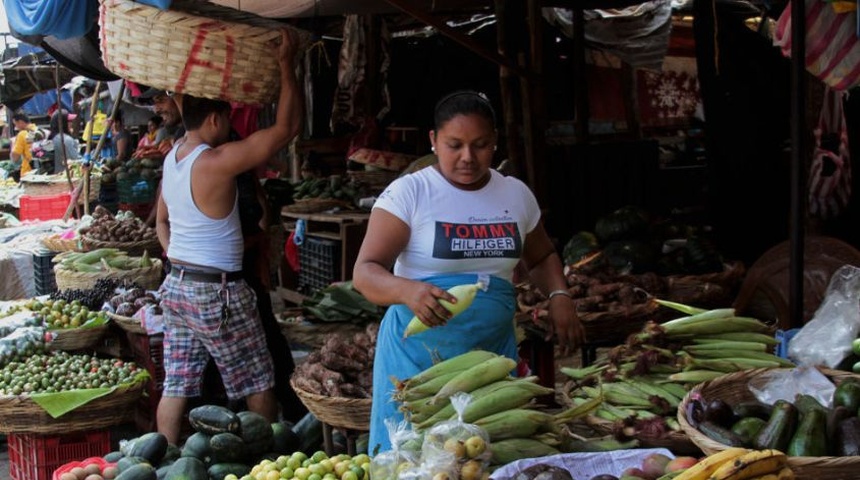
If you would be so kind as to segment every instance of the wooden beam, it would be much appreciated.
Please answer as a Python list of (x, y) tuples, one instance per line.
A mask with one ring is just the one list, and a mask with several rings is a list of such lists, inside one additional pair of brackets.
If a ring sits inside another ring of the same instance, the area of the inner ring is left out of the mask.
[(804, 326), (804, 269), (805, 263), (806, 177), (805, 173), (806, 163), (806, 120), (805, 116), (807, 89), (806, 84), (806, 25), (805, 2), (793, 1), (791, 5), (791, 81), (791, 138), (792, 142), (790, 172), (790, 253), (789, 276), (789, 299), (790, 325), (798, 328)]
[(574, 52), (573, 56), (574, 66), (575, 120), (576, 143), (588, 143), (589, 139), (589, 120), (590, 116), (589, 107), (588, 90), (586, 70), (587, 66), (585, 59), (585, 48), (586, 50), (584, 30), (585, 23), (584, 12), (581, 8), (573, 9), (573, 18), (574, 40), (573, 44)]
[(409, 0), (384, 0), (388, 3), (397, 8), (404, 13), (436, 29), (442, 34), (450, 38), (468, 49), (474, 53), (500, 66), (504, 66), (521, 77), (525, 77), (529, 76), (529, 72), (521, 68), (512, 60), (489, 50), (475, 41), (467, 35), (463, 34), (448, 26), (445, 22), (426, 12), (418, 8)]
[[(516, 112), (515, 78), (509, 69), (504, 66), (499, 66), (499, 77), (507, 153), (507, 158), (514, 166), (517, 173), (524, 171), (521, 152), (522, 146)], [(508, 57), (507, 21), (506, 0), (494, 0), (497, 32), (497, 46), (500, 56)]]
[(527, 11), (526, 20), (528, 28), (529, 42), (529, 53), (527, 67), (532, 74), (529, 78), (523, 79), (521, 83), (525, 86), (523, 96), (528, 96), (528, 102), (523, 102), (524, 108), (528, 108), (523, 114), (524, 122), (530, 137), (526, 158), (528, 162), (527, 171), (532, 176), (529, 180), (535, 194), (540, 204), (545, 205), (548, 200), (548, 192), (544, 166), (546, 162), (537, 160), (544, 158), (545, 132), (547, 127), (544, 77), (543, 66), (543, 20), (541, 9), (540, 0), (528, 0), (526, 6)]

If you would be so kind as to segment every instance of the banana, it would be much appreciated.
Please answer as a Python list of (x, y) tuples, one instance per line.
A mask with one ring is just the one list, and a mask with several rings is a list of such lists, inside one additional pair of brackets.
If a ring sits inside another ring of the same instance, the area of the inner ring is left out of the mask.
[(775, 473), (771, 473), (757, 477), (753, 477), (751, 480), (778, 480), (778, 475)]
[(731, 462), (736, 458), (751, 451), (751, 450), (743, 448), (728, 448), (705, 458), (686, 470), (675, 478), (675, 480), (708, 480), (714, 472), (724, 464)]
[(768, 449), (766, 450), (754, 450), (736, 457), (733, 461), (726, 462), (715, 471), (710, 478), (713, 480), (745, 480), (771, 473), (780, 471), (786, 464), (787, 456), (778, 450)]

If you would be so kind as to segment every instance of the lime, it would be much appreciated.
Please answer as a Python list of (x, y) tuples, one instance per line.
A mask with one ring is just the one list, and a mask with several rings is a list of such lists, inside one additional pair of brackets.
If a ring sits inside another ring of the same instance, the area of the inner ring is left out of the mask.
[(311, 474), (308, 478), (307, 480), (322, 480), (322, 476), (321, 476), (317, 474)]
[(286, 480), (291, 479), (295, 476), (295, 472), (292, 468), (288, 467), (284, 467), (284, 468), (280, 470), (280, 478)]
[(341, 476), (341, 480), (358, 480), (359, 478), (354, 471), (347, 471)]
[(302, 462), (299, 458), (292, 456), (287, 460), (286, 465), (286, 467), (290, 468), (295, 471), (297, 469), (301, 467)]
[(311, 458), (314, 463), (318, 463), (329, 458), (327, 454), (323, 451), (316, 451), (312, 456)]
[(295, 478), (299, 480), (306, 480), (310, 477), (311, 473), (309, 469), (304, 467), (300, 467), (294, 471)]

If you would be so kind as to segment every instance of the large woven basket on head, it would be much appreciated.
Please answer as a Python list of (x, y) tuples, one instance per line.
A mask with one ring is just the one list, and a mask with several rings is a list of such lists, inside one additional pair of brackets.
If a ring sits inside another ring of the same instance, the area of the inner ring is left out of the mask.
[(57, 286), (59, 290), (78, 289), (91, 289), (100, 278), (108, 278), (135, 283), (146, 290), (155, 290), (160, 286), (162, 279), (162, 262), (157, 259), (152, 259), (152, 265), (148, 267), (126, 270), (116, 270), (97, 272), (80, 272), (68, 269), (61, 264), (55, 264), (54, 269)]
[[(281, 38), (280, 30), (288, 26), (284, 23), (208, 2), (184, 0), (173, 0), (169, 10), (163, 10), (129, 0), (100, 0), (100, 46), (105, 66), (117, 75), (129, 80), (166, 90), (201, 97), (251, 104), (261, 104), (276, 100), (279, 91), (280, 73), (277, 57), (277, 46)], [(297, 34), (301, 46), (309, 37), (306, 33), (293, 29)]]
[(290, 383), (297, 395), (310, 412), (321, 421), (333, 427), (362, 431), (369, 431), (372, 399), (363, 399), (325, 396), (306, 391), (297, 386), (292, 378)]
[(72, 431), (85, 431), (105, 428), (133, 421), (136, 410), (135, 406), (139, 400), (146, 382), (137, 382), (131, 385), (121, 386), (109, 394), (95, 399), (57, 418), (53, 418), (50, 414), (28, 396), (0, 396), (0, 432), (5, 434), (14, 433), (57, 434)]
[[(689, 437), (705, 454), (710, 455), (728, 448), (728, 446), (717, 442), (704, 435), (691, 425), (686, 417), (686, 407), (696, 396), (700, 396), (706, 402), (721, 398), (729, 404), (757, 400), (748, 387), (750, 381), (773, 369), (761, 368), (727, 374), (718, 378), (697, 385), (687, 394), (678, 407), (678, 420), (683, 430)], [(857, 478), (860, 470), (860, 456), (849, 457), (789, 457), (788, 463), (798, 479), (833, 480), (852, 478)], [(846, 378), (860, 378), (860, 376), (849, 372), (831, 370), (820, 368), (819, 370), (833, 381), (837, 385)]]

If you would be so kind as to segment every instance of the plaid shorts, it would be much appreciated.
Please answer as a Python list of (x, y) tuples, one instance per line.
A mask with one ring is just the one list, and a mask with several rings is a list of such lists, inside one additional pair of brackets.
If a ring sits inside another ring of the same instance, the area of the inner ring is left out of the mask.
[[(164, 323), (164, 351), (165, 377), (163, 395), (170, 397), (194, 397), (200, 395), (200, 384), (205, 366), (211, 356), (219, 369), (228, 398), (237, 399), (272, 388), (274, 384), (273, 365), (256, 305), (256, 295), (243, 279), (227, 283), (223, 292), (221, 283), (191, 281), (168, 274), (160, 289)], [(227, 303), (227, 322), (222, 322), (222, 308)]]

